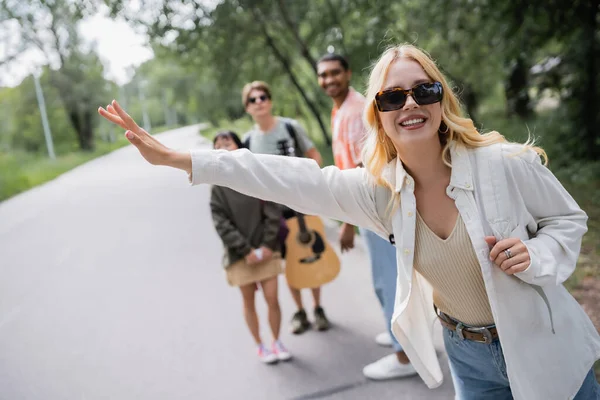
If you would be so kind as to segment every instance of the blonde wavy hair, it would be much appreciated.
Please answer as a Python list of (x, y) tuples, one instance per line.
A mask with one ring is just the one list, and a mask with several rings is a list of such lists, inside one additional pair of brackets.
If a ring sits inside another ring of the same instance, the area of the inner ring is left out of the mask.
[[(483, 147), (497, 143), (507, 143), (506, 137), (495, 131), (483, 134), (476, 129), (472, 120), (463, 116), (459, 100), (448, 84), (446, 79), (430, 56), (424, 51), (410, 44), (405, 44), (388, 48), (375, 64), (370, 74), (363, 117), (367, 131), (367, 136), (363, 150), (363, 158), (366, 169), (373, 175), (377, 184), (387, 187), (393, 191), (394, 187), (382, 177), (383, 170), (390, 161), (397, 157), (397, 151), (394, 145), (383, 129), (375, 102), (375, 95), (382, 89), (390, 67), (394, 61), (404, 58), (418, 62), (431, 80), (440, 82), (443, 87), (443, 97), (441, 101), (442, 113), (442, 120), (441, 127), (445, 125), (444, 129), (439, 131), (440, 139), (443, 146), (442, 156), (445, 163), (451, 167), (450, 150), (450, 144), (454, 141), (459, 142), (469, 148)], [(537, 152), (547, 162), (547, 157), (544, 149), (534, 146), (531, 137), (523, 146)]]

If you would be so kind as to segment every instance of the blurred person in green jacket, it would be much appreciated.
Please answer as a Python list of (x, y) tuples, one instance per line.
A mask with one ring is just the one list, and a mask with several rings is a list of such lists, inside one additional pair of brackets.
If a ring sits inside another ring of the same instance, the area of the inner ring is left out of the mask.
[[(278, 238), (282, 213), (281, 207), (274, 203), (247, 196), (231, 189), (214, 185), (211, 189), (210, 207), (215, 228), (225, 247), (223, 263), (229, 285), (240, 288), (242, 294), (245, 320), (258, 348), (258, 355), (261, 361), (269, 364), (290, 359), (291, 355), (279, 339), (281, 320), (281, 312), (278, 297), (278, 275), (283, 271)], [(255, 304), (255, 291), (261, 286), (268, 309), (268, 318), (273, 340), (271, 347), (264, 345), (260, 336), (258, 319)], [(213, 148), (232, 151), (243, 146), (236, 132), (220, 131), (213, 140)]]

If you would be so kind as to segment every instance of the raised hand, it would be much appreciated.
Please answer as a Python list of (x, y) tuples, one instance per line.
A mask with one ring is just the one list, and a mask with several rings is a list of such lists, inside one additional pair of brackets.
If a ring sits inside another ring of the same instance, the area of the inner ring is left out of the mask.
[(142, 156), (150, 163), (154, 165), (164, 165), (182, 169), (189, 173), (191, 172), (191, 158), (189, 153), (181, 152), (177, 152), (165, 146), (138, 125), (121, 107), (115, 99), (105, 108), (99, 107), (98, 111), (101, 116), (126, 130), (125, 136), (139, 151)]

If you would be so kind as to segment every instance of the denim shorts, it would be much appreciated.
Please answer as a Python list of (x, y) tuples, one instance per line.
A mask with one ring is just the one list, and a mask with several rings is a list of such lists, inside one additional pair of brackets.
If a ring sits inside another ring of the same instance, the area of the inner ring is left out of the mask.
[[(513, 399), (507, 374), (505, 361), (500, 341), (496, 340), (489, 344), (481, 343), (469, 340), (462, 340), (456, 332), (444, 327), (443, 332), (444, 343), (448, 357), (457, 400), (509, 400)], [(592, 369), (588, 374), (574, 400), (600, 400), (600, 387)]]

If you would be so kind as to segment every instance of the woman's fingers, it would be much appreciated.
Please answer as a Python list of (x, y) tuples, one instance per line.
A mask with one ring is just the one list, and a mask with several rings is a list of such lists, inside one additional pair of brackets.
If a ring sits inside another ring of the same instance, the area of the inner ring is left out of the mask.
[(179, 153), (174, 152), (137, 125), (133, 119), (122, 109), (116, 100), (113, 100), (111, 104), (107, 105), (106, 109), (100, 107), (98, 111), (100, 115), (109, 121), (114, 123), (126, 130), (125, 135), (129, 142), (135, 146), (143, 157), (150, 163), (154, 165), (167, 165), (184, 170), (191, 174), (191, 158), (188, 151)]
[(497, 259), (498, 265), (505, 273), (509, 269), (518, 264), (524, 263), (528, 263), (530, 259), (528, 252), (517, 253), (515, 247), (510, 249), (515, 255), (510, 258), (507, 258), (506, 255), (498, 256), (502, 257), (502, 261)]
[(148, 140), (153, 142), (159, 146), (163, 146), (162, 144), (143, 129), (137, 125), (133, 118), (128, 115), (121, 107), (116, 100), (113, 100), (111, 107), (124, 122), (128, 129), (134, 132), (139, 136), (141, 140)]
[(112, 106), (117, 113), (119, 117), (123, 120), (128, 129), (139, 135), (141, 134), (141, 129), (137, 124), (121, 107), (116, 100), (112, 100)]
[(496, 243), (490, 252), (490, 259), (506, 273), (510, 275), (523, 271), (528, 267), (531, 261), (529, 253), (527, 248), (519, 238), (507, 238)]
[(125, 134), (126, 138), (133, 144), (137, 147), (141, 144), (142, 144), (142, 142), (139, 137), (129, 130), (127, 130)]
[(125, 135), (129, 142), (136, 147), (144, 159), (146, 159), (151, 165), (164, 165), (176, 168), (181, 169), (191, 174), (191, 159), (190, 152), (175, 152), (153, 138), (142, 129), (139, 133), (128, 130)]
[(108, 104), (106, 108), (107, 111), (116, 116), (118, 116), (118, 114), (112, 105)]
[(103, 117), (109, 121), (118, 125), (124, 129), (128, 129), (123, 120), (117, 115), (113, 114), (101, 107), (99, 107), (98, 110), (99, 114)]
[(107, 105), (106, 109), (101, 107), (97, 110), (104, 118), (118, 125), (124, 129), (129, 130), (133, 132), (137, 135), (140, 140), (144, 137), (152, 138), (149, 134), (139, 127), (135, 121), (124, 111), (115, 99), (111, 104)]
[(154, 146), (146, 141), (138, 134), (130, 130), (126, 130), (125, 136), (131, 144), (135, 146), (143, 157), (151, 164), (156, 165), (160, 164), (162, 159), (162, 152)]
[(525, 262), (523, 262), (515, 265), (503, 271), (509, 275), (513, 275), (513, 274), (525, 271), (529, 266), (530, 264), (530, 260)]
[(157, 159), (160, 155), (160, 151), (154, 146), (149, 143), (140, 135), (128, 129), (125, 134), (126, 138), (138, 149), (144, 158), (152, 164), (157, 164)]
[(496, 261), (498, 257), (505, 249), (509, 249), (510, 248), (520, 241), (518, 238), (507, 238), (509, 239), (504, 239), (499, 241), (495, 243), (490, 252), (490, 258), (492, 261)]

